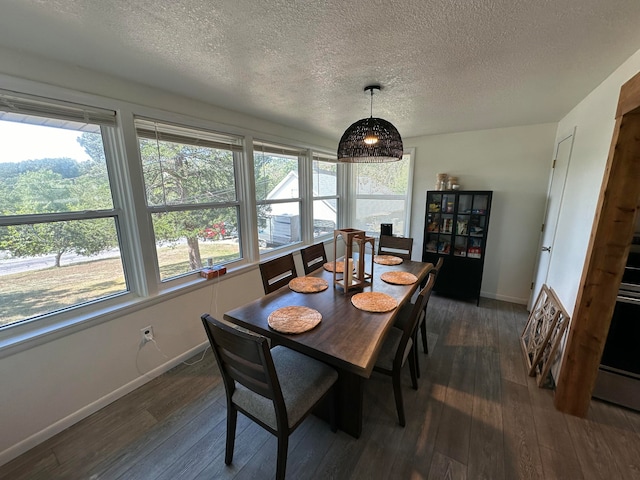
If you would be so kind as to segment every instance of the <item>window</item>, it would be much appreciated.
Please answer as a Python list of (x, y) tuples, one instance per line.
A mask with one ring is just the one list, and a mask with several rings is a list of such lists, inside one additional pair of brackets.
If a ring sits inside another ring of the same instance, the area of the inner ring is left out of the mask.
[(256, 201), (258, 224), (258, 236), (261, 254), (302, 240), (301, 205), (299, 169), (301, 159), (305, 157), (303, 150), (256, 141), (254, 145), (254, 170), (256, 190)]
[(207, 263), (218, 264), (231, 262), (240, 259), (242, 255), (239, 234), (239, 204), (236, 186), (236, 163), (242, 151), (241, 138), (222, 134), (162, 123), (137, 117), (135, 122), (143, 171), (148, 211), (152, 221), (160, 279), (163, 281), (201, 269)]
[(0, 90), (0, 298), (0, 328), (127, 291), (124, 264), (120, 249), (119, 228), (122, 212), (115, 202), (109, 175), (113, 159), (108, 158), (104, 144), (105, 139), (112, 138), (115, 125), (115, 112), (28, 96)]
[(409, 221), (411, 192), (410, 171), (412, 166), (411, 159), (412, 155), (405, 153), (402, 159), (396, 162), (384, 163), (359, 163), (353, 164), (354, 169), (353, 174), (356, 194), (355, 211), (355, 228), (365, 230), (368, 235), (379, 236), (381, 223), (392, 223), (394, 234), (409, 236)]
[(338, 213), (339, 199), (337, 185), (337, 163), (335, 157), (330, 156), (314, 152), (312, 166), (313, 214), (313, 234), (314, 238), (328, 235), (332, 235), (338, 224)]

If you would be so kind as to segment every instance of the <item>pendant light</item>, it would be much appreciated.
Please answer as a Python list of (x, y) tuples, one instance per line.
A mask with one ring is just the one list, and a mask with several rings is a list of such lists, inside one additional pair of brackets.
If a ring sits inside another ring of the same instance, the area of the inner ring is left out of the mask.
[(375, 90), (381, 90), (380, 85), (371, 85), (364, 88), (365, 92), (370, 91), (371, 99), (371, 112), (369, 118), (362, 119), (354, 123), (344, 132), (338, 146), (337, 158), (339, 162), (350, 163), (378, 163), (398, 161), (403, 157), (403, 145), (401, 137), (397, 129), (389, 122), (383, 119), (372, 117), (372, 111), (373, 95)]

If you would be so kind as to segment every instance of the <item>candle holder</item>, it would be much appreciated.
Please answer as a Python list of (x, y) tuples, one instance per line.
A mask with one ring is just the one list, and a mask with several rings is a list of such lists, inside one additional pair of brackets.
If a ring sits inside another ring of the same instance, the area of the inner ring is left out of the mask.
[[(366, 231), (349, 228), (346, 229), (334, 230), (334, 256), (333, 283), (342, 287), (345, 294), (352, 289), (361, 289), (372, 284), (375, 246), (375, 238), (366, 236)], [(345, 248), (344, 259), (339, 261), (337, 253), (338, 239), (341, 239)], [(370, 265), (368, 269), (366, 267), (366, 256), (365, 256), (367, 245), (371, 245)], [(342, 273), (337, 272), (339, 263), (343, 263), (344, 268)], [(354, 258), (354, 246), (356, 246), (358, 253), (357, 258)]]

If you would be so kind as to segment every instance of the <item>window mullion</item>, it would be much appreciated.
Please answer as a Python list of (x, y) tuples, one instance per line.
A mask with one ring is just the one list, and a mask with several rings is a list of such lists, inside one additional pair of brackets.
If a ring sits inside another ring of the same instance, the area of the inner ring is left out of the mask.
[(232, 202), (209, 203), (191, 204), (183, 204), (155, 206), (151, 206), (147, 207), (149, 213), (176, 212), (194, 210), (203, 210), (219, 208), (237, 207), (241, 204), (237, 201)]
[(124, 205), (131, 214), (123, 218), (122, 227), (124, 256), (128, 266), (128, 275), (131, 290), (142, 296), (154, 295), (158, 292), (159, 274), (158, 264), (155, 252), (155, 242), (150, 217), (147, 211), (144, 180), (140, 161), (127, 161), (128, 157), (135, 160), (140, 158), (132, 112), (121, 112), (122, 141), (119, 145), (119, 152), (114, 163), (115, 185), (119, 186), (115, 194), (115, 198)]
[(119, 209), (108, 209), (110, 210), (85, 211), (75, 212), (53, 213), (18, 215), (8, 215), (0, 217), (0, 226), (21, 225), (25, 225), (75, 220), (84, 220), (101, 218), (116, 217), (123, 212)]
[(299, 166), (300, 196), (302, 200), (300, 208), (301, 217), (303, 221), (301, 225), (301, 233), (302, 241), (306, 244), (310, 244), (314, 242), (313, 231), (313, 200), (313, 180), (312, 176), (313, 172), (313, 152), (309, 149), (304, 156), (300, 155)]
[(254, 262), (259, 261), (259, 253), (257, 207), (255, 192), (256, 188), (255, 183), (253, 137), (248, 134), (245, 138), (244, 156), (234, 155), (236, 161), (237, 175), (239, 182), (237, 190), (240, 202), (240, 220), (241, 238), (244, 256), (249, 262)]

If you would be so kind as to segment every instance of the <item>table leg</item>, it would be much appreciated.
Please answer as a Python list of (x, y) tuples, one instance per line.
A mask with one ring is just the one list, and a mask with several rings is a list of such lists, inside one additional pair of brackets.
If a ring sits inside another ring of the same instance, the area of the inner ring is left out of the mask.
[[(362, 430), (363, 404), (363, 383), (365, 379), (357, 375), (337, 368), (339, 376), (335, 386), (337, 395), (336, 404), (337, 411), (336, 413), (337, 427), (355, 438), (359, 438)], [(330, 396), (315, 409), (315, 414), (328, 421), (329, 416), (328, 403)]]

